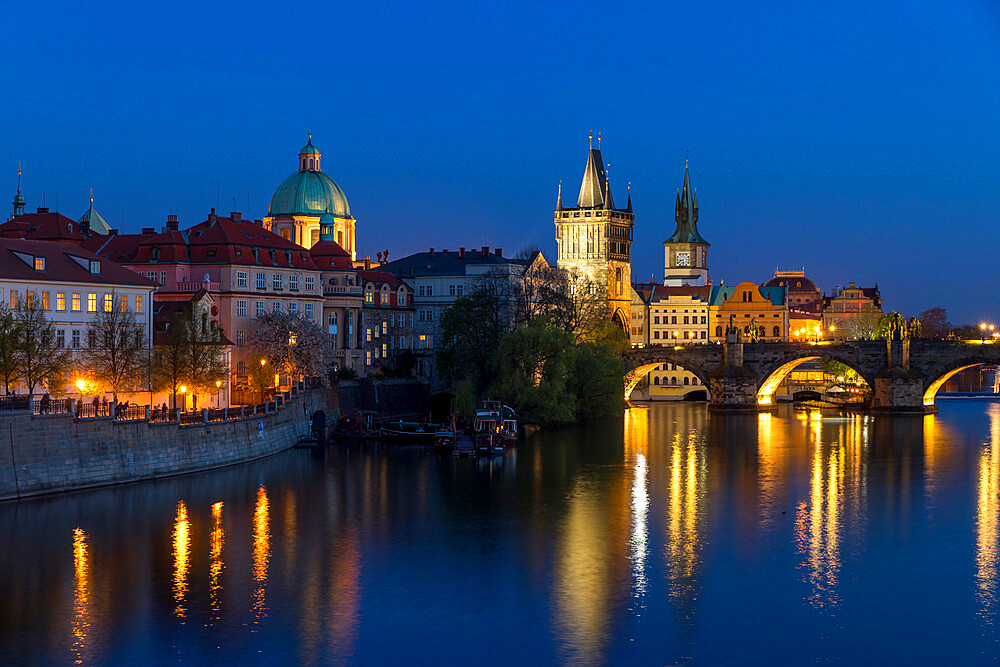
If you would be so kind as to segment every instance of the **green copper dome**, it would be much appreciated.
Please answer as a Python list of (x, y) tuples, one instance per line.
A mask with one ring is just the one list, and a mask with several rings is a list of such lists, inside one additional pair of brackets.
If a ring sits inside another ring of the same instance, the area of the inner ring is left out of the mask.
[(299, 151), (299, 155), (320, 155), (318, 149), (311, 144), (311, 138), (308, 143)]
[(304, 216), (320, 216), (328, 211), (334, 216), (342, 218), (350, 218), (350, 209), (346, 196), (341, 188), (322, 171), (296, 171), (284, 180), (273, 196), (269, 207), (268, 216), (275, 217), (299, 215)]

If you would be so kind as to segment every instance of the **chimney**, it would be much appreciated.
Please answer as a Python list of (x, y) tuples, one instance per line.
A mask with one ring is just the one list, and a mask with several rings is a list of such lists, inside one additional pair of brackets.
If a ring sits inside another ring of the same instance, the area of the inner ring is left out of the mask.
[(209, 213), (208, 219), (210, 223), (214, 223), (215, 222), (217, 217), (215, 208), (211, 208), (210, 211), (210, 215)]
[(233, 211), (235, 212), (230, 212), (230, 219), (235, 222), (240, 222), (242, 217), (242, 216), (241, 212)]
[(40, 214), (45, 214), (49, 212), (49, 208), (45, 207), (38, 207), (37, 209), (37, 213)]
[(500, 248), (495, 248), (494, 250), (494, 254), (499, 257), (502, 257), (502, 249)]
[(146, 235), (156, 234), (155, 233), (155, 228), (142, 228), (141, 230), (141, 234)]
[(433, 259), (434, 255), (435, 250), (432, 246), (430, 249), (429, 247), (429, 257)]
[(364, 262), (365, 270), (369, 270), (371, 269), (371, 265), (370, 256), (366, 256)]
[(458, 256), (459, 258), (463, 258), (464, 256), (465, 248), (463, 247), (459, 247), (458, 252)]
[(489, 246), (482, 246), (481, 249), (481, 253), (482, 257), (487, 257), (489, 253)]
[(177, 216), (175, 214), (167, 215), (167, 220), (165, 228), (165, 231), (177, 231), (179, 228), (179, 224), (177, 220)]

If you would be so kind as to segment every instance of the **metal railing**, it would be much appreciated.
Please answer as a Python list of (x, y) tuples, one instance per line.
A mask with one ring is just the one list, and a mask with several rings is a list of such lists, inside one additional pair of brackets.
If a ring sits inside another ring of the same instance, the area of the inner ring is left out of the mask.
[(77, 404), (76, 416), (81, 419), (92, 418), (107, 417), (111, 417), (111, 404), (98, 402), (83, 402)]
[(33, 414), (37, 415), (62, 414), (70, 414), (73, 410), (74, 400), (69, 398), (57, 399), (51, 399), (43, 396), (42, 398), (33, 400)]
[(146, 420), (148, 406), (128, 404), (124, 406), (117, 406), (114, 412), (115, 419), (119, 421), (142, 420)]
[(25, 411), (29, 409), (30, 405), (28, 396), (9, 396), (7, 397), (0, 398), (0, 412)]

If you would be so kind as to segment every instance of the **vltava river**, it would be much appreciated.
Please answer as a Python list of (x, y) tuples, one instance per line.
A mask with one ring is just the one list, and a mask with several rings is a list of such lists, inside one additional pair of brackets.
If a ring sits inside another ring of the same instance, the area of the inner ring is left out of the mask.
[(360, 662), (369, 664), (462, 663), (518, 665), (551, 662), (643, 664), (751, 664), (824, 662), (922, 664), (990, 663), (1000, 656), (998, 605), (1000, 590), (1000, 401), (941, 399), (939, 415), (907, 418), (826, 415), (784, 408), (772, 415), (718, 416), (693, 403), (630, 410), (624, 418), (534, 436), (500, 460), (443, 460), (418, 448), (330, 447), (324, 456), (297, 449), (264, 461), (205, 474), (0, 505), (0, 663), (267, 664)]

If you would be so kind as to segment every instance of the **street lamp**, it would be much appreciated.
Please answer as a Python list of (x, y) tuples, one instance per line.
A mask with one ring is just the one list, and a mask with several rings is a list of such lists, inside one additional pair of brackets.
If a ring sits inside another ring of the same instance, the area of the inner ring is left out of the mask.
[(219, 407), (220, 403), (220, 397), (222, 381), (221, 380), (217, 380), (215, 384), (216, 384), (217, 390), (217, 407)]
[[(179, 390), (182, 395), (182, 401), (184, 405), (184, 410), (181, 411), (186, 411), (186, 396), (183, 395), (187, 393), (187, 389), (186, 385), (180, 385)], [(177, 407), (175, 404), (175, 408)]]

